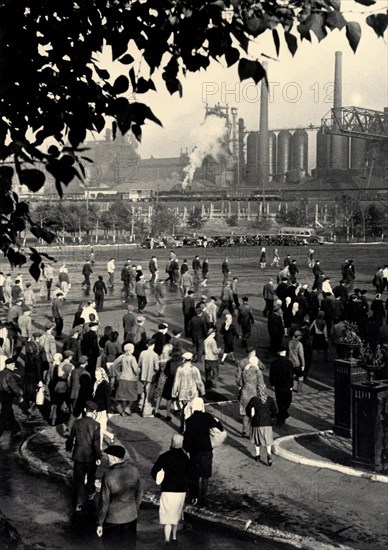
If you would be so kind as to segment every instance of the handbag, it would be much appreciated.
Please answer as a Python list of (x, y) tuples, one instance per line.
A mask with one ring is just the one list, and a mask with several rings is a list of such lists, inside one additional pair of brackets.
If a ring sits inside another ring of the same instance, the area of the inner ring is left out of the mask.
[(214, 427), (210, 429), (209, 433), (210, 437), (211, 445), (213, 449), (218, 447), (222, 445), (226, 440), (227, 436), (227, 433), (225, 429), (222, 432), (219, 428), (215, 427)]
[(165, 472), (164, 469), (160, 469), (162, 470), (159, 470), (156, 476), (156, 483), (157, 485), (161, 485), (163, 481), (165, 476)]

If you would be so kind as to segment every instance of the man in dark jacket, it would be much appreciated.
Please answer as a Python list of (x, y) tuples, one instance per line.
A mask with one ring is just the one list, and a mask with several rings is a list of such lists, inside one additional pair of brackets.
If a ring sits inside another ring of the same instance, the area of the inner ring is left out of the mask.
[(153, 335), (152, 338), (155, 342), (154, 350), (157, 355), (161, 355), (164, 345), (169, 343), (171, 339), (171, 337), (168, 333), (168, 324), (164, 323), (160, 323), (158, 326), (158, 332)]
[(190, 337), (190, 332), (189, 325), (191, 320), (195, 314), (195, 304), (193, 296), (194, 292), (189, 289), (188, 294), (185, 298), (184, 296), (182, 307), (184, 318), (184, 325), (185, 337)]
[[(213, 452), (210, 437), (210, 428), (217, 428), (221, 431), (225, 431), (221, 422), (208, 412), (204, 412), (204, 404), (203, 399), (198, 397), (193, 400), (191, 405), (193, 414), (187, 419), (183, 445), (184, 450), (190, 454), (190, 459), (192, 471), (191, 473), (190, 488), (193, 504), (197, 504), (200, 498), (200, 504), (205, 505), (209, 479), (212, 475), (212, 466)], [(199, 490), (199, 482), (201, 478), (201, 490)]]
[(95, 372), (97, 360), (99, 356), (99, 349), (97, 332), (98, 328), (98, 322), (92, 322), (88, 324), (90, 330), (83, 335), (81, 343), (81, 350), (82, 354), (88, 357), (88, 363), (87, 370), (91, 376), (94, 383), (95, 377)]
[(270, 337), (271, 345), (271, 349), (276, 352), (282, 346), (283, 338), (285, 333), (284, 329), (284, 325), (280, 310), (281, 310), (281, 306), (280, 302), (275, 304), (273, 311), (269, 314), (268, 319), (268, 332)]
[(238, 314), (238, 323), (241, 327), (241, 346), (245, 348), (247, 346), (247, 342), (251, 334), (252, 326), (254, 323), (254, 319), (251, 306), (248, 303), (249, 299), (245, 295), (242, 299), (242, 304), (239, 309)]
[(274, 282), (271, 278), (263, 287), (263, 297), (265, 301), (265, 307), (263, 311), (263, 314), (265, 317), (271, 313), (272, 313), (274, 301)]
[(15, 375), (13, 373), (16, 369), (16, 360), (13, 358), (8, 358), (5, 362), (5, 368), (0, 373), (0, 402), (1, 406), (0, 421), (0, 438), (5, 430), (10, 430), (13, 436), (20, 431), (20, 427), (15, 418), (12, 406), (15, 395), (19, 400), (20, 404), (23, 400), (23, 392), (18, 386)]
[(288, 294), (288, 289), (287, 278), (283, 277), (281, 283), (277, 286), (276, 293), (277, 297), (281, 300), (284, 305), (285, 301), (285, 300)]
[(127, 262), (124, 266), (121, 271), (121, 281), (123, 282), (123, 286), (122, 293), (123, 302), (126, 302), (129, 296), (129, 291), (130, 281), (131, 271), (130, 260), (127, 260)]
[(83, 285), (84, 286), (88, 289), (90, 289), (91, 284), (90, 283), (90, 276), (93, 272), (93, 270), (91, 266), (91, 262), (88, 260), (84, 265), (82, 271), (82, 275), (84, 276), (84, 280)]
[(316, 259), (314, 266), (312, 270), (314, 277), (314, 282), (312, 288), (312, 290), (317, 290), (318, 294), (320, 293), (322, 289), (323, 275), (323, 271), (320, 265), (320, 261)]
[(291, 404), (292, 399), (293, 377), (293, 364), (286, 356), (286, 348), (281, 348), (278, 352), (278, 358), (273, 361), (270, 367), (269, 380), (272, 387), (274, 387), (278, 410), (277, 417), (279, 424), (284, 424), (285, 420), (289, 417), (288, 409)]
[(191, 336), (194, 349), (194, 357), (193, 361), (194, 363), (202, 361), (202, 357), (204, 344), (204, 341), (207, 336), (207, 330), (208, 330), (205, 318), (203, 317), (202, 310), (199, 308), (196, 309), (196, 314), (191, 320), (189, 324), (189, 329)]
[(97, 525), (97, 535), (103, 538), (105, 550), (118, 550), (136, 548), (138, 510), (142, 499), (142, 485), (139, 472), (128, 458), (124, 447), (117, 445), (110, 445), (104, 451), (108, 456), (110, 469), (103, 476), (98, 508)]
[(201, 264), (198, 254), (194, 259), (192, 263), (193, 273), (194, 271), (194, 277), (193, 281), (195, 286), (199, 286), (198, 285), (200, 281), (200, 271), (202, 267)]
[(136, 317), (133, 312), (134, 308), (133, 305), (128, 305), (127, 312), (123, 317), (123, 321), (122, 319), (123, 324), (124, 334), (123, 341), (126, 341), (128, 337), (132, 334), (133, 329), (136, 324)]
[(63, 301), (63, 297), (64, 299), (63, 293), (59, 292), (52, 302), (52, 314), (56, 327), (56, 338), (62, 338), (62, 333), (64, 321), (64, 317), (63, 308), (64, 306)]
[(299, 270), (296, 263), (296, 259), (293, 259), (291, 264), (289, 265), (290, 281), (292, 284), (296, 283), (296, 275), (299, 274)]
[(346, 281), (342, 279), (339, 284), (333, 289), (333, 294), (336, 298), (340, 298), (341, 302), (344, 304), (346, 304), (349, 298), (348, 289), (347, 291), (346, 285)]
[(78, 420), (76, 420), (71, 429), (70, 434), (66, 442), (66, 449), (69, 453), (73, 449), (72, 457), (74, 462), (73, 477), (73, 482), (75, 509), (78, 513), (80, 511), (83, 503), (83, 493), (85, 481), (85, 475), (87, 480), (86, 485), (88, 500), (93, 500), (95, 493), (95, 478), (97, 466), (101, 464), (100, 433), (100, 425), (95, 419), (98, 408), (96, 404), (92, 401), (87, 401), (85, 409), (86, 416)]

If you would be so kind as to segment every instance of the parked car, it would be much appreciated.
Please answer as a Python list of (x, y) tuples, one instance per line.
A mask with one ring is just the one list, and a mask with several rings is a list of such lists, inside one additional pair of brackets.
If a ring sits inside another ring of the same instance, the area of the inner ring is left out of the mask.
[(183, 247), (183, 240), (181, 240), (176, 237), (172, 236), (167, 236), (169, 237), (165, 237), (163, 240), (167, 247), (174, 248), (178, 248)]

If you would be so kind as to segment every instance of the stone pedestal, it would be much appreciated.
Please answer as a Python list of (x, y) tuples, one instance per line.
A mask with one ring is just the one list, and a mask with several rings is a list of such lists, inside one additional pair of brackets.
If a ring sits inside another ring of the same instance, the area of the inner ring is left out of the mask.
[(334, 362), (335, 372), (334, 389), (335, 387), (335, 421), (333, 429), (336, 434), (345, 437), (351, 437), (352, 429), (352, 398), (351, 385), (357, 383), (363, 382), (367, 380), (367, 373), (358, 364), (357, 360), (351, 360), (339, 359)]
[(352, 437), (352, 465), (355, 467), (360, 467), (379, 472), (388, 471), (388, 380), (383, 380), (372, 385), (367, 382), (352, 385), (352, 406), (353, 414)]

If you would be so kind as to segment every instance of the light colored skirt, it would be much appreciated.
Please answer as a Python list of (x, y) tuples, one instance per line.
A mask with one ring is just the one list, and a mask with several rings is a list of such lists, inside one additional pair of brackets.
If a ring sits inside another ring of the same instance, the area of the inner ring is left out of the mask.
[(160, 497), (159, 518), (161, 525), (178, 525), (179, 520), (183, 519), (183, 510), (186, 493), (170, 492), (162, 492)]
[(273, 446), (273, 433), (272, 426), (265, 426), (263, 427), (251, 427), (250, 439), (252, 443), (256, 446)]

